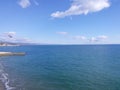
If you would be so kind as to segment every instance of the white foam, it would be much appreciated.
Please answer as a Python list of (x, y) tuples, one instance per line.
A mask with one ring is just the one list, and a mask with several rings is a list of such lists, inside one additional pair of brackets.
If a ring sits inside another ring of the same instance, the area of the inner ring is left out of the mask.
[(14, 90), (15, 88), (16, 87), (12, 87), (8, 84), (10, 84), (8, 76), (7, 72), (6, 74), (5, 72), (2, 64), (0, 62), (0, 80), (4, 83), (6, 90)]

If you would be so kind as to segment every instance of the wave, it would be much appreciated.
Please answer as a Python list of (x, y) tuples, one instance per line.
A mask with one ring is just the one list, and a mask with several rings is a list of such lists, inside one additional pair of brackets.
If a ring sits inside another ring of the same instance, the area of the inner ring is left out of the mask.
[(9, 80), (8, 75), (4, 70), (4, 68), (2, 64), (0, 62), (0, 79), (3, 83), (6, 89), (7, 90), (15, 90), (15, 87), (11, 87), (10, 85), (10, 81)]

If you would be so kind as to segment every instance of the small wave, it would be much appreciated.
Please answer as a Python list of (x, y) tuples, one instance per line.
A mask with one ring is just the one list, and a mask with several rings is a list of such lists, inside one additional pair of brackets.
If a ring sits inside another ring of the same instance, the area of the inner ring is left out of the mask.
[(16, 87), (12, 87), (8, 84), (10, 84), (9, 80), (8, 75), (4, 70), (3, 66), (0, 62), (0, 80), (4, 83), (6, 90), (14, 90), (15, 88)]

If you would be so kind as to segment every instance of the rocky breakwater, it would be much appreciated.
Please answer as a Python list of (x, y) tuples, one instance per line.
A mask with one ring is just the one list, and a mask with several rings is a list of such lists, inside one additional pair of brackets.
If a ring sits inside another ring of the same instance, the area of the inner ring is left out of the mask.
[(24, 56), (26, 54), (23, 52), (0, 52), (0, 56)]

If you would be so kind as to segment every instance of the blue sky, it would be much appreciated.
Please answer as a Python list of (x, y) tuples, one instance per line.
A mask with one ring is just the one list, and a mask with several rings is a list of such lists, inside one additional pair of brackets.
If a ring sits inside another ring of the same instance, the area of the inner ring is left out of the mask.
[[(4, 41), (19, 42), (33, 42), (37, 43), (54, 44), (120, 44), (120, 0), (1, 0), (0, 3), (0, 39)], [(8, 37), (11, 36), (13, 37)]]

